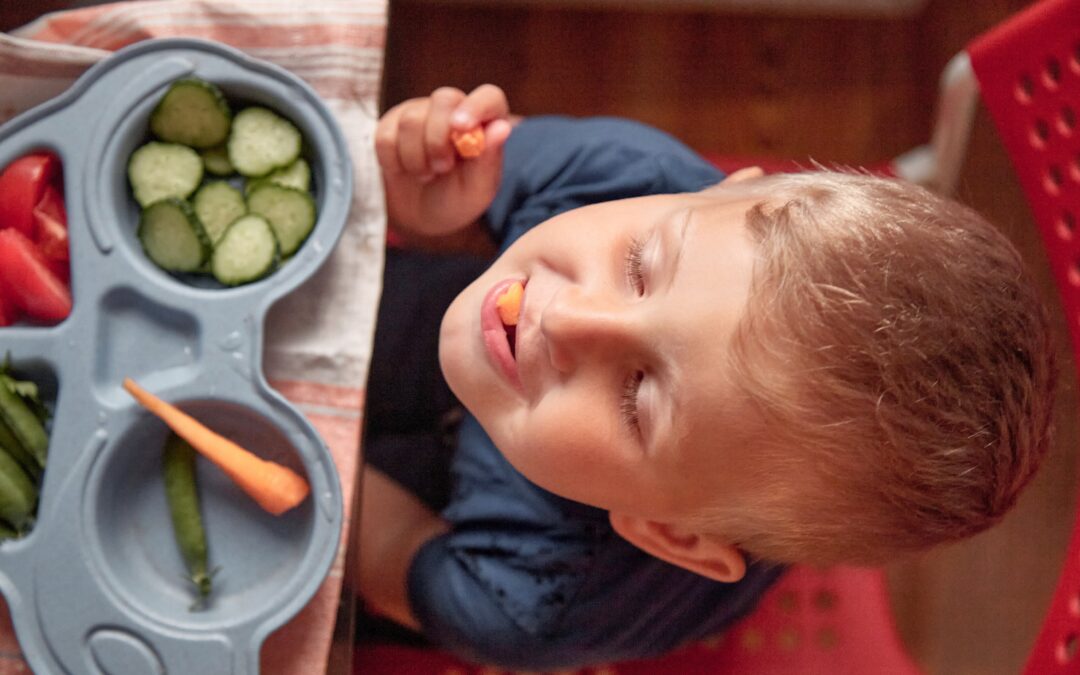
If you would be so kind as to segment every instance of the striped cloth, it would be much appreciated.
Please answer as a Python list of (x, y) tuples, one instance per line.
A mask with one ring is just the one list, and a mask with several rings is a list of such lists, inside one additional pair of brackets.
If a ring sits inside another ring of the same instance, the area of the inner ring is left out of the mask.
[[(294, 293), (277, 303), (267, 317), (264, 367), (268, 381), (303, 412), (322, 435), (334, 457), (340, 473), (345, 504), (352, 504), (360, 452), (359, 445), (364, 391), (381, 280), (385, 230), (385, 212), (372, 139), (376, 122), (386, 25), (386, 0), (320, 0), (316, 2), (285, 0), (160, 0), (109, 4), (50, 14), (9, 34), (0, 34), (0, 123), (64, 91), (87, 68), (120, 47), (148, 38), (178, 36), (205, 38), (229, 44), (253, 56), (280, 65), (307, 81), (327, 103), (345, 132), (354, 166), (354, 195), (349, 220), (338, 246), (322, 269)], [(261, 657), (263, 673), (308, 674), (324, 671), (331, 652), (343, 581), (345, 541), (351, 519), (346, 515), (341, 549), (328, 577), (311, 602), (293, 620), (266, 640)], [(14, 638), (6, 607), (0, 609), (0, 675), (29, 672)]]

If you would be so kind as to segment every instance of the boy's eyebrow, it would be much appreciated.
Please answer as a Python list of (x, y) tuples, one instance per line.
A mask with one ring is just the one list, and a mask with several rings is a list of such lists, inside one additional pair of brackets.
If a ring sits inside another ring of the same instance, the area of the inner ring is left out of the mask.
[[(648, 404), (651, 409), (649, 413), (648, 446), (656, 450), (660, 442), (662, 429), (674, 430), (674, 411), (678, 409), (680, 394), (677, 378), (679, 369), (669, 362), (660, 380), (662, 385), (656, 388), (661, 395), (652, 397)], [(690, 207), (676, 213), (658, 228), (661, 245), (661, 259), (659, 264), (665, 279), (665, 287), (668, 291), (674, 286), (679, 269), (687, 231), (695, 210)]]
[(666, 268), (666, 285), (668, 289), (673, 287), (679, 268), (684, 247), (686, 233), (694, 212), (691, 206), (675, 214), (662, 229), (663, 251), (665, 259), (663, 263)]
[(664, 378), (662, 385), (656, 387), (652, 390), (657, 393), (650, 397), (647, 403), (649, 423), (645, 440), (648, 451), (653, 454), (661, 450), (665, 445), (661, 442), (669, 439), (675, 427), (674, 420), (674, 412), (676, 408), (676, 395), (673, 381), (668, 372), (668, 376)]

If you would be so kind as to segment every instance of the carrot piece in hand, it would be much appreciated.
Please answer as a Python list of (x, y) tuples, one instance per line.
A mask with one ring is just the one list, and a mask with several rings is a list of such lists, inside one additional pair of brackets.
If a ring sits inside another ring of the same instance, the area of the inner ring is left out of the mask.
[(279, 515), (300, 504), (308, 495), (310, 488), (306, 480), (290, 469), (274, 462), (262, 459), (228, 439), (212, 431), (182, 411), (145, 390), (129, 378), (125, 378), (122, 385), (138, 402), (160, 418), (177, 434), (220, 468), (245, 492), (267, 511), (275, 515)]
[(451, 139), (459, 155), (463, 158), (469, 159), (478, 157), (482, 154), (485, 143), (485, 136), (483, 128), (479, 126), (466, 132), (456, 131), (451, 131)]

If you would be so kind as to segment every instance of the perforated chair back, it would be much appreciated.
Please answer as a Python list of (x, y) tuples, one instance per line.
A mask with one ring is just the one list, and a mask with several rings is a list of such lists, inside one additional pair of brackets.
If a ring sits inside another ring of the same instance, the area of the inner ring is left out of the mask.
[[(821, 570), (803, 567), (792, 568), (763, 599), (752, 615), (736, 625), (721, 638), (691, 647), (669, 659), (682, 657), (683, 665), (700, 668), (688, 670), (674, 669), (661, 671), (667, 673), (699, 672), (714, 675), (789, 675), (793, 673), (808, 675), (918, 675), (921, 671), (908, 654), (897, 632), (889, 601), (885, 574), (881, 569), (840, 567)], [(619, 667), (615, 673), (658, 673), (657, 668), (636, 670)], [(666, 665), (679, 666), (678, 661)]]
[[(1080, 204), (1080, 0), (1045, 0), (1030, 7), (970, 43), (966, 49), (980, 89), (983, 105), (988, 110), (1015, 170), (1043, 240), (1069, 326), (1072, 349), (1080, 362)], [(1080, 518), (1076, 518), (1063, 570), (1052, 603), (1024, 671), (1029, 674), (1080, 673)]]

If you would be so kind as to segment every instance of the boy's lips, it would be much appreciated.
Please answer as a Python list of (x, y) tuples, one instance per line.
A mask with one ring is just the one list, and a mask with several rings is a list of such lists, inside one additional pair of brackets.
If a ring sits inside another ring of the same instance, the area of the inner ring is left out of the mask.
[(507, 330), (500, 317), (496, 301), (508, 288), (516, 282), (524, 284), (525, 280), (507, 279), (496, 284), (487, 292), (482, 301), (480, 311), (480, 321), (483, 340), (488, 357), (497, 370), (502, 373), (514, 388), (521, 392), (522, 387), (518, 371), (517, 362), (509, 344)]

